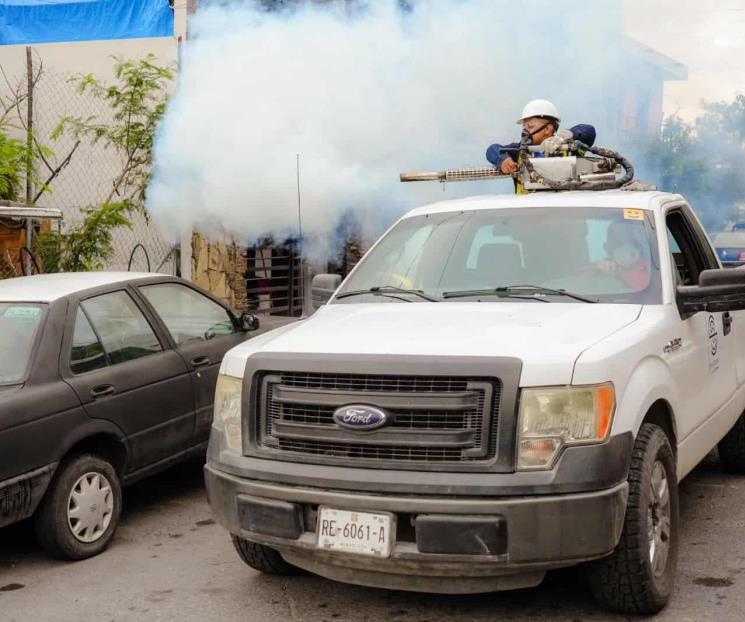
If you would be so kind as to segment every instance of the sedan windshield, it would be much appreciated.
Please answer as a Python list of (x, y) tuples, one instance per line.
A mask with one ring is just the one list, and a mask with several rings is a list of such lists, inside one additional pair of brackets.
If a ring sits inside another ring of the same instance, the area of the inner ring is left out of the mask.
[(27, 374), (32, 353), (43, 315), (43, 306), (37, 304), (0, 302), (0, 353), (4, 353), (0, 358), (0, 384), (16, 384), (24, 381)]
[[(650, 213), (635, 209), (609, 208), (550, 207), (484, 210), (423, 215), (402, 220), (372, 249), (346, 281), (334, 300), (343, 303), (376, 302), (428, 302), (427, 297), (450, 302), (474, 300), (503, 301), (528, 300), (558, 302), (661, 303), (661, 283), (658, 254)], [(375, 295), (399, 287), (398, 297)], [(406, 290), (420, 295), (406, 295)]]

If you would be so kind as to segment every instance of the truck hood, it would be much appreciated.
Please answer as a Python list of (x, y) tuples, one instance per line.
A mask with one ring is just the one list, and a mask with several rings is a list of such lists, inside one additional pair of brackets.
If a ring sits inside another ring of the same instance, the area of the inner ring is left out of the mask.
[(570, 303), (510, 302), (489, 303), (465, 302), (466, 303), (333, 304), (324, 306), (310, 318), (258, 336), (230, 350), (223, 360), (222, 372), (241, 378), (248, 357), (257, 352), (268, 353), (356, 354), (440, 356), (508, 356), (523, 360), (521, 386), (570, 383), (574, 362), (582, 351), (638, 319), (642, 305)]

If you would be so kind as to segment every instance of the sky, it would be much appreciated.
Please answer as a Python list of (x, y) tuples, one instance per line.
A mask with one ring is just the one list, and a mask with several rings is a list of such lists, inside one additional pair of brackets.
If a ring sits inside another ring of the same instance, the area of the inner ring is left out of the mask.
[(686, 65), (689, 73), (688, 81), (671, 81), (666, 84), (664, 110), (666, 115), (676, 114), (689, 121), (701, 113), (701, 100), (716, 101), (723, 100), (730, 101), (738, 94), (745, 94), (745, 0), (655, 0), (653, 12), (649, 9), (650, 4), (643, 0), (624, 0), (622, 14), (624, 33)]

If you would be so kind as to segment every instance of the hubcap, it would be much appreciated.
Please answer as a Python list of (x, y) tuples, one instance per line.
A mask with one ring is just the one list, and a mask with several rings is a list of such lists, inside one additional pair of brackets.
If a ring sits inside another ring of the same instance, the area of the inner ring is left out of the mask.
[(650, 563), (655, 576), (660, 577), (665, 572), (670, 546), (671, 523), (670, 490), (666, 471), (661, 461), (657, 460), (654, 465), (650, 482), (650, 489), (648, 513), (648, 534)]
[(90, 472), (81, 476), (74, 485), (68, 498), (67, 517), (69, 528), (77, 540), (86, 543), (90, 543), (99, 539), (105, 532), (111, 521), (114, 507), (113, 496), (110, 484), (103, 474), (95, 472)]

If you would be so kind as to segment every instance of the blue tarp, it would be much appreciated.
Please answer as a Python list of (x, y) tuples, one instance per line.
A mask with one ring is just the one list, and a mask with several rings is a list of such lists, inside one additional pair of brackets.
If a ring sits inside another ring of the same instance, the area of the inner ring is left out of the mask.
[(170, 36), (174, 35), (173, 13), (168, 0), (0, 0), (0, 44), (24, 44), (75, 41)]

